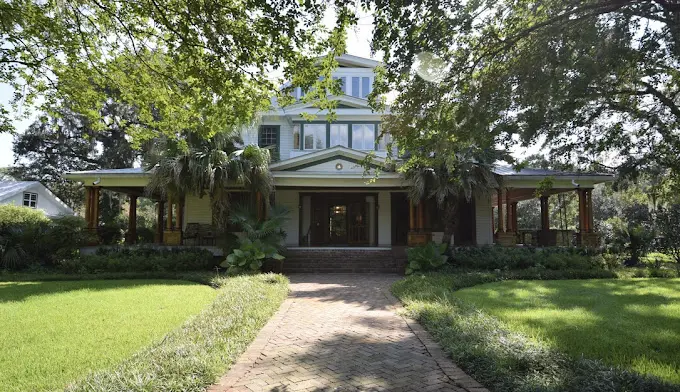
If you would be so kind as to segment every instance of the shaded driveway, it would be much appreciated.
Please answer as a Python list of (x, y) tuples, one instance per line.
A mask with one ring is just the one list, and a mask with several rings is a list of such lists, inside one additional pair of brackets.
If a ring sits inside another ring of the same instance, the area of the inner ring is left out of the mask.
[(486, 390), (452, 363), (438, 346), (418, 324), (397, 315), (398, 302), (389, 292), (389, 286), (400, 277), (394, 275), (299, 274), (291, 276), (291, 295), (239, 360), (211, 391), (459, 391), (480, 392)]

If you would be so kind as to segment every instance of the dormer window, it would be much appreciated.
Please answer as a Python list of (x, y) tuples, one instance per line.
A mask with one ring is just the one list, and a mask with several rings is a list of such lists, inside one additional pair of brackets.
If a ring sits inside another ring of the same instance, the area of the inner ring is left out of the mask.
[(27, 207), (33, 208), (37, 208), (37, 203), (38, 195), (37, 193), (29, 192), (24, 192), (23, 197), (23, 205)]
[(352, 91), (351, 95), (355, 97), (365, 98), (369, 95), (372, 90), (372, 85), (370, 77), (366, 77), (352, 76)]

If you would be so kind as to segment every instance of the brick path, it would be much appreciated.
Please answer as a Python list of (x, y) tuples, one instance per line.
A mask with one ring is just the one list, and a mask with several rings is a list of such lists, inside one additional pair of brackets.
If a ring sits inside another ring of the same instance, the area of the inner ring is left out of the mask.
[(389, 285), (397, 279), (396, 275), (303, 275), (291, 275), (291, 295), (229, 372), (215, 385), (210, 388), (210, 392), (235, 391), (412, 391), (458, 391), (481, 392), (488, 391), (454, 365), (439, 347), (418, 324), (397, 315), (398, 302), (389, 292)]

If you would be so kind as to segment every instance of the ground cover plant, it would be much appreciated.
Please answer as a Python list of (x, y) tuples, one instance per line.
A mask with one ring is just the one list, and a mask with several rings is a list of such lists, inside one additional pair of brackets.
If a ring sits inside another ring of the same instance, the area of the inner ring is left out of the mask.
[(677, 289), (680, 279), (635, 279), (627, 280), (510, 281), (476, 286), (455, 292), (454, 296), (498, 318), (512, 328), (574, 357), (582, 356), (600, 359), (609, 364), (617, 365), (680, 384), (680, 293)]
[[(458, 297), (469, 286), (473, 290), (483, 284), (514, 279), (556, 279), (598, 277), (617, 277), (618, 272), (597, 270), (575, 271), (526, 271), (435, 273), (413, 275), (394, 284), (391, 291), (404, 303), (408, 315), (420, 321), (440, 343), (459, 366), (492, 391), (680, 391), (680, 385), (673, 383), (672, 371), (664, 380), (619, 367), (614, 367), (601, 360), (604, 356), (582, 356), (562, 351), (560, 347), (544, 340), (540, 332), (532, 335), (535, 339)], [(659, 328), (647, 325), (651, 319), (667, 317), (673, 310), (667, 308), (675, 293), (664, 302), (656, 297), (666, 295), (670, 287), (677, 284), (678, 280), (621, 280), (622, 290), (616, 285), (619, 281), (606, 280), (596, 281), (593, 285), (612, 283), (611, 298), (593, 298), (588, 301), (600, 299), (610, 307), (620, 304), (626, 312), (607, 309), (608, 314), (591, 318), (602, 325), (608, 322), (605, 316), (613, 317), (614, 328), (632, 328), (624, 337), (611, 336), (611, 330), (594, 329), (587, 319), (575, 319), (574, 329), (582, 328), (586, 334), (579, 337), (583, 340), (606, 339), (611, 346), (637, 333), (644, 336), (646, 328), (653, 337), (637, 348), (648, 350), (648, 358), (655, 361), (654, 350), (662, 350), (661, 356), (675, 358), (672, 365), (664, 366), (663, 359), (658, 361), (660, 365), (646, 368), (668, 371), (674, 366), (677, 374), (677, 359), (671, 351), (658, 347), (675, 332), (664, 330), (663, 325), (678, 323), (670, 318), (661, 322)], [(509, 312), (518, 311), (524, 303), (521, 298), (511, 296), (507, 299)], [(540, 308), (543, 295), (552, 295), (550, 290), (526, 298), (526, 302)], [(639, 282), (663, 282), (660, 289), (646, 288), (644, 283), (637, 290), (634, 284)], [(583, 303), (576, 302), (565, 311), (582, 312)], [(565, 328), (564, 320), (556, 319), (554, 329)], [(630, 295), (634, 296), (628, 304), (625, 299), (616, 296)], [(566, 281), (546, 282), (550, 284), (593, 281)], [(633, 369), (642, 362), (631, 360)], [(637, 353), (636, 359), (642, 359), (645, 353)], [(604, 348), (607, 342), (595, 345)], [(496, 299), (495, 293), (488, 296)]]
[(177, 327), (190, 316), (198, 313), (217, 296), (217, 292), (209, 286), (183, 281), (153, 280), (84, 280), (78, 281), (43, 282), (32, 281), (16, 282), (0, 282), (0, 328), (3, 332), (0, 341), (0, 391), (36, 391), (62, 389), (71, 381), (85, 376), (89, 370), (96, 370), (116, 365), (143, 347), (150, 344)]
[(165, 336), (162, 341), (157, 341), (114, 367), (93, 373), (68, 387), (67, 391), (183, 391), (203, 391), (231, 366), (278, 308), (288, 294), (288, 281), (284, 276), (269, 274), (212, 279), (212, 285), (217, 287), (217, 297), (207, 308)]

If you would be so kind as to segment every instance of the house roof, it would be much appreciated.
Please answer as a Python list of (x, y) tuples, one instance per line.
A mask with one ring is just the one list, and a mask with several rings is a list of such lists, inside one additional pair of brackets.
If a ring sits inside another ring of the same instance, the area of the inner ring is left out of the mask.
[(499, 164), (492, 170), (497, 174), (510, 179), (536, 179), (542, 177), (549, 177), (573, 179), (586, 179), (599, 182), (610, 181), (615, 177), (611, 174), (592, 172), (559, 171), (555, 170), (536, 168), (522, 168), (518, 170), (511, 166)]
[(18, 193), (23, 191), (37, 184), (41, 184), (37, 181), (0, 181), (0, 201), (13, 196)]
[(146, 175), (151, 173), (145, 170), (141, 168), (132, 168), (110, 169), (102, 169), (82, 171), (73, 171), (65, 173), (67, 179), (69, 175), (114, 175), (118, 176), (131, 175)]
[[(378, 66), (383, 64), (382, 62), (363, 57), (347, 54), (345, 54), (335, 57), (335, 59), (341, 67), (366, 68), (374, 68)], [(324, 58), (324, 55), (317, 58), (320, 60)]]

